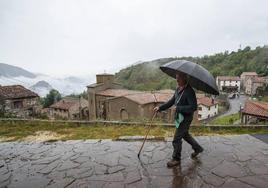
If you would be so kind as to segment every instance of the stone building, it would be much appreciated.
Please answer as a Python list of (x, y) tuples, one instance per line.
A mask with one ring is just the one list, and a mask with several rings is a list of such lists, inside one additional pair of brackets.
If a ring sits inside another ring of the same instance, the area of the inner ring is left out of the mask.
[(49, 107), (48, 114), (50, 118), (63, 119), (81, 119), (79, 120), (86, 119), (84, 120), (88, 119), (88, 101), (83, 98), (76, 98), (70, 97), (66, 97), (53, 104)]
[[(104, 73), (106, 74), (100, 74), (96, 75), (96, 83), (91, 85), (87, 86), (88, 98), (89, 119), (89, 120), (104, 119), (105, 119), (105, 113), (104, 109), (106, 109), (105, 105), (105, 100), (112, 97), (123, 95), (127, 94), (133, 91), (123, 89), (123, 87), (119, 84), (114, 82), (114, 75)], [(109, 94), (104, 93), (107, 90), (110, 89), (110, 92), (106, 92)]]
[(268, 121), (268, 104), (267, 102), (257, 101), (253, 101), (247, 100), (245, 103), (245, 105), (242, 111), (242, 114), (241, 119), (242, 123), (246, 124), (263, 122)]
[[(88, 92), (89, 120), (103, 119), (108, 120), (126, 120), (124, 121), (139, 119), (150, 119), (152, 116), (152, 111), (153, 107), (167, 101), (175, 92), (171, 90), (166, 90), (154, 92), (147, 92), (139, 91), (124, 89), (122, 85), (114, 82), (114, 75), (110, 74), (97, 74), (96, 77), (97, 83), (87, 86)], [(170, 122), (172, 117), (171, 110), (166, 111), (168, 112), (159, 113), (157, 117), (163, 118), (164, 121)]]
[[(150, 120), (153, 115), (153, 108), (162, 104), (169, 100), (174, 94), (174, 90), (146, 91), (141, 91), (129, 90), (125, 89), (119, 84), (114, 82), (114, 76), (110, 74), (100, 74), (96, 76), (97, 83), (88, 86), (88, 96), (89, 120), (103, 119), (105, 120), (136, 121), (144, 119)], [(165, 111), (157, 114), (157, 118), (165, 122), (172, 123), (174, 122), (175, 106)], [(194, 122), (198, 121), (198, 113), (196, 110), (194, 117)], [(205, 97), (204, 94), (197, 94), (197, 98)], [(213, 110), (213, 114), (215, 113)]]
[[(153, 115), (153, 108), (169, 100), (173, 95), (175, 91), (169, 90), (161, 90), (163, 91), (145, 92), (140, 92), (111, 98), (106, 101), (106, 120), (120, 120), (124, 121), (128, 120), (132, 120), (136, 121), (142, 119), (150, 119)], [(157, 114), (157, 118), (159, 118), (165, 122), (172, 122), (174, 119), (175, 109), (174, 107), (162, 112)]]
[(268, 83), (268, 77), (251, 77), (247, 79), (245, 83), (245, 93), (249, 95), (256, 95), (257, 88), (261, 87), (265, 87)]
[(20, 85), (12, 85), (8, 86), (0, 86), (0, 108), (3, 113), (8, 116), (12, 116), (21, 117), (23, 118), (28, 117), (34, 115), (39, 107), (38, 102), (39, 97), (37, 94), (30, 90)]
[(258, 76), (256, 72), (244, 72), (240, 75), (241, 83), (241, 87), (245, 92), (245, 86), (246, 82), (249, 78), (256, 77)]

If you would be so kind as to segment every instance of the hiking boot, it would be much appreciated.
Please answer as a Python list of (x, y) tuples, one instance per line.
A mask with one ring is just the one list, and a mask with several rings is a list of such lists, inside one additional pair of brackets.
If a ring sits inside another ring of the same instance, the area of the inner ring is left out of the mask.
[(167, 167), (172, 167), (180, 165), (180, 160), (177, 160), (173, 159), (167, 163)]
[(191, 158), (196, 158), (199, 153), (203, 152), (204, 149), (202, 148), (198, 149), (200, 150), (196, 150), (191, 154)]

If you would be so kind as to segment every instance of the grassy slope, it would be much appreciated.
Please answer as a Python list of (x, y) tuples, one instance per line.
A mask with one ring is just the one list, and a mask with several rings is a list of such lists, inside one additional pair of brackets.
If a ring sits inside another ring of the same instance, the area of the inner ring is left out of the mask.
[(236, 121), (240, 119), (239, 114), (240, 113), (236, 113), (234, 114), (228, 115), (223, 117), (219, 117), (215, 119), (211, 122), (211, 124), (220, 125), (231, 125)]
[(234, 52), (228, 53), (230, 52), (219, 53), (214, 55), (199, 57), (187, 57), (165, 58), (159, 59), (152, 61), (145, 62), (140, 64), (131, 66), (127, 68), (121, 70), (115, 75), (117, 82), (122, 83), (124, 87), (129, 89), (142, 90), (148, 90), (171, 89), (175, 89), (176, 85), (175, 81), (164, 74), (159, 68), (162, 65), (173, 60), (180, 59), (184, 59), (192, 61), (197, 63), (203, 66), (211, 72), (215, 77), (221, 75), (225, 75), (240, 76), (241, 73), (247, 71), (255, 71), (261, 75), (268, 75), (268, 70), (267, 66), (268, 62), (268, 47), (258, 47), (255, 49), (251, 49), (247, 46), (245, 49)]
[[(32, 123), (26, 122), (1, 122), (0, 129), (0, 138), (5, 138), (11, 140), (19, 140), (25, 138), (26, 136), (33, 135), (38, 131), (49, 131), (57, 133), (59, 136), (63, 136), (60, 140), (91, 139), (115, 139), (121, 136), (125, 136), (144, 135), (147, 129), (147, 126), (135, 125), (84, 125), (79, 125), (76, 123), (60, 123), (36, 122)], [(238, 134), (251, 133), (249, 134), (258, 133), (264, 133), (268, 134), (268, 128), (258, 128), (254, 129), (237, 127), (233, 128), (212, 128), (200, 126), (198, 127), (192, 127), (190, 132), (196, 135), (226, 134)], [(173, 136), (175, 128), (173, 127), (156, 126), (152, 126), (150, 133), (152, 135), (160, 137)]]

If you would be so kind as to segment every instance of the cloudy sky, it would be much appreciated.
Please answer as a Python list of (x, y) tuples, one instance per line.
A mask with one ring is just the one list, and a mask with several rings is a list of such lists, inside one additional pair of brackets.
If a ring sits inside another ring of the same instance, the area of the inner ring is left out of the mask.
[(146, 61), (164, 57), (185, 56), (201, 56), (229, 50), (237, 50), (240, 45), (244, 47), (248, 45), (252, 47), (268, 44), (268, 0), (153, 0), (0, 0), (0, 62), (22, 67), (30, 71), (54, 75), (83, 75), (103, 72), (114, 73), (127, 66), (138, 61)]

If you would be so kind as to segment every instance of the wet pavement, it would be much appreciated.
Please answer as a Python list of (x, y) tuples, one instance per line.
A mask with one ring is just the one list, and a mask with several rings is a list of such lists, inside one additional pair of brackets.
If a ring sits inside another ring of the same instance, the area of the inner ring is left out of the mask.
[(268, 144), (268, 134), (254, 134), (251, 136), (253, 136), (258, 139)]
[(166, 142), (146, 142), (144, 149), (141, 155), (141, 161), (138, 160), (137, 154), (142, 142), (124, 142), (105, 140), (101, 141), (95, 140), (56, 142), (10, 142), (0, 143), (0, 187), (112, 187), (118, 188), (123, 187), (191, 187), (195, 188), (202, 187), (267, 187), (268, 183), (268, 144), (250, 135), (241, 135), (239, 136), (215, 136), (197, 137), (197, 139), (205, 149), (201, 156), (197, 159), (193, 160), (189, 157), (192, 151), (189, 145), (184, 142), (183, 146), (181, 166), (170, 169), (166, 167), (166, 162), (170, 159), (172, 152), (172, 144), (169, 140)]
[(228, 99), (230, 104), (229, 110), (220, 116), (225, 116), (230, 115), (236, 113), (240, 111), (240, 105), (243, 109), (245, 102), (248, 98), (246, 95), (240, 95), (240, 96), (233, 99)]

